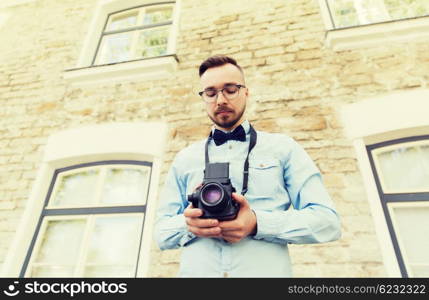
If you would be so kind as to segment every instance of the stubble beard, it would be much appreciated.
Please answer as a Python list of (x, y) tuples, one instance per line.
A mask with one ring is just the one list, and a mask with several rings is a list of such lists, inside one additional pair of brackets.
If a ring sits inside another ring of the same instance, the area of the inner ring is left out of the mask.
[(242, 110), (238, 115), (237, 117), (232, 120), (228, 121), (227, 122), (228, 116), (224, 117), (222, 122), (220, 122), (214, 117), (208, 114), (209, 117), (218, 127), (227, 129), (231, 128), (240, 120), (244, 113), (246, 107), (244, 106)]

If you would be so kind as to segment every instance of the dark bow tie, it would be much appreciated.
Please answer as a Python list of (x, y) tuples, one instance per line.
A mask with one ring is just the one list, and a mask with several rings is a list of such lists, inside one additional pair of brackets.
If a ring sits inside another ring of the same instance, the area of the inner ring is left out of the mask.
[(216, 129), (215, 130), (212, 136), (213, 139), (217, 147), (218, 146), (224, 144), (226, 141), (231, 140), (246, 141), (246, 135), (244, 130), (242, 126), (240, 125), (233, 131), (229, 133), (226, 133), (220, 130)]

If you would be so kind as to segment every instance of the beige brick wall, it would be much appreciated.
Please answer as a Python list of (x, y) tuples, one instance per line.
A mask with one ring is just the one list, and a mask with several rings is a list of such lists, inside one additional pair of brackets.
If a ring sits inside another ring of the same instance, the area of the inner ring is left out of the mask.
[[(222, 0), (182, 0), (180, 25), (177, 52), (180, 63), (172, 81), (150, 80), (77, 87), (73, 87), (63, 79), (64, 70), (75, 66), (96, 5), (96, 0), (38, 0), (30, 4), (9, 8), (12, 13), (0, 29), (0, 245), (0, 264), (4, 260), (16, 227), (20, 220), (40, 163), (48, 136), (53, 133), (78, 126), (116, 121), (168, 121), (172, 128), (162, 176), (163, 180), (169, 164), (177, 151), (194, 141), (205, 137), (210, 124), (205, 114), (203, 105), (195, 93), (198, 88), (197, 66), (209, 55), (222, 53), (235, 57), (244, 68), (251, 95), (248, 117), (257, 129), (289, 134), (305, 147), (323, 173), (325, 182), (342, 218), (343, 237), (339, 241), (321, 245), (291, 245), (295, 276), (314, 277), (324, 276), (357, 277), (385, 276), (372, 219), (351, 141), (346, 138), (336, 109), (342, 104), (358, 101), (363, 98), (393, 91), (427, 86), (429, 79), (429, 44), (422, 42), (396, 43), (360, 50), (335, 52), (324, 46), (325, 31), (317, 2), (312, 0), (285, 1), (281, 0), (262, 1)], [(178, 266), (179, 250), (159, 252), (154, 244), (150, 269), (151, 276), (174, 276)]]

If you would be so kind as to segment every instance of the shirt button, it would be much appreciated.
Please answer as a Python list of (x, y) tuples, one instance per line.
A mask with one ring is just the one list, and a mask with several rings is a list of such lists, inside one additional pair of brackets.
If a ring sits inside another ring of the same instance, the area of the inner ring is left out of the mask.
[(264, 168), (264, 164), (260, 164), (261, 169), (263, 166)]
[(224, 275), (223, 277), (225, 278), (228, 278), (229, 274), (228, 276), (228, 272), (224, 272), (223, 276)]
[(232, 145), (229, 145), (229, 149), (232, 149)]

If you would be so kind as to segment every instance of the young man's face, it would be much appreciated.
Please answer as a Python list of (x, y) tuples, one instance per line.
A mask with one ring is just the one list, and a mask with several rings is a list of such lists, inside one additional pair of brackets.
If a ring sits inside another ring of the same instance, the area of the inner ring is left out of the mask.
[[(228, 130), (232, 130), (244, 121), (244, 113), (248, 96), (248, 88), (241, 87), (238, 91), (238, 95), (229, 100), (219, 91), (217, 99), (209, 103), (206, 102), (206, 108), (208, 116), (214, 123), (217, 128)], [(244, 80), (243, 75), (237, 67), (231, 64), (225, 64), (225, 65), (207, 69), (200, 79), (202, 90), (211, 89), (222, 89), (227, 85), (237, 85), (235, 84), (244, 85)], [(228, 94), (226, 90), (224, 94)]]

